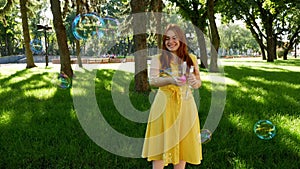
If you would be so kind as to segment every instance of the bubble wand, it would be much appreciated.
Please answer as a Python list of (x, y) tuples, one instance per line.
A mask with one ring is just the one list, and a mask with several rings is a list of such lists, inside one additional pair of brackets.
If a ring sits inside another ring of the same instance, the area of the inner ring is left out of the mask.
[(185, 82), (186, 80), (186, 75), (187, 63), (184, 61), (182, 64), (182, 76), (180, 78), (181, 81)]
[[(194, 72), (194, 66), (191, 66), (189, 70), (189, 75)], [(187, 98), (189, 93), (188, 92), (188, 87), (186, 90), (186, 98)], [(192, 88), (190, 85), (189, 88)]]

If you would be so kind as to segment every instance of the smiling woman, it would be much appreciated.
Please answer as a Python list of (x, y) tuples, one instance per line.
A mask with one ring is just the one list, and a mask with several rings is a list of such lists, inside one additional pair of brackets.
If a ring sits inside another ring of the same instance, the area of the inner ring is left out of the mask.
[[(197, 63), (196, 56), (188, 53), (187, 48), (185, 35), (182, 29), (173, 23), (167, 26), (163, 39), (162, 53), (152, 59), (150, 69), (150, 83), (151, 85), (159, 88), (152, 105), (150, 111), (143, 150), (142, 157), (147, 158), (148, 161), (152, 161), (154, 169), (161, 169), (170, 164), (174, 164), (174, 168), (185, 168), (186, 163), (196, 164), (200, 164), (202, 157), (202, 152), (200, 136), (199, 137), (200, 130), (197, 107), (192, 93), (191, 88), (197, 89), (201, 86), (201, 82), (199, 70)], [(192, 72), (191, 66), (195, 68)], [(185, 72), (191, 72), (188, 74)]]
[(176, 35), (174, 31), (168, 31), (166, 35), (166, 39), (165, 43), (166, 47), (169, 51), (173, 53), (173, 51), (176, 55), (176, 52), (178, 49), (180, 45), (180, 43), (179, 39)]

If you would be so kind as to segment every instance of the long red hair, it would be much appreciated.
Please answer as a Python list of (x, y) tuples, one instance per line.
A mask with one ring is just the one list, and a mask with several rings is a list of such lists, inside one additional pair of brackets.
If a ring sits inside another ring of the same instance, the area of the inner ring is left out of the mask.
[(180, 45), (177, 51), (177, 54), (179, 58), (183, 61), (186, 61), (187, 63), (188, 68), (193, 65), (193, 62), (188, 53), (187, 42), (186, 37), (184, 32), (178, 25), (174, 24), (169, 24), (167, 27), (163, 36), (162, 50), (162, 54), (160, 58), (160, 62), (162, 67), (162, 69), (170, 68), (170, 64), (172, 56), (171, 52), (167, 49), (165, 42), (166, 42), (167, 37), (166, 35), (167, 31), (172, 30), (176, 35), (179, 39), (180, 43)]

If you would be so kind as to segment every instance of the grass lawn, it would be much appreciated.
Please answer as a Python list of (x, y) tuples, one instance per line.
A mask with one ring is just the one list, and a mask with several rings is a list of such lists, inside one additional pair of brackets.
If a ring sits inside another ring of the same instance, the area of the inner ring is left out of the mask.
[[(278, 60), (273, 63), (268, 63), (259, 59), (222, 59), (226, 83), (226, 103), (223, 115), (218, 127), (213, 134), (213, 139), (203, 146), (203, 160), (201, 166), (187, 165), (187, 168), (220, 169), (230, 168), (235, 169), (298, 169), (300, 164), (300, 59), (290, 59), (286, 61)], [(138, 169), (151, 168), (151, 164), (144, 159), (127, 157), (113, 154), (97, 145), (86, 133), (80, 122), (73, 99), (75, 95), (82, 97), (89, 92), (84, 90), (75, 92), (71, 89), (61, 89), (52, 83), (60, 70), (54, 67), (47, 68), (41, 67), (26, 69), (0, 65), (0, 168), (82, 168), (117, 169), (122, 168), (131, 169)], [(76, 78), (80, 79), (84, 86), (93, 87), (97, 105), (107, 123), (118, 132), (133, 138), (142, 138), (146, 128), (146, 124), (131, 121), (119, 113), (111, 93), (113, 76), (117, 71), (124, 81), (132, 79), (133, 73), (105, 69), (75, 71)], [(203, 86), (199, 90), (201, 98), (199, 113), (201, 126), (205, 123), (211, 104), (212, 91), (211, 82), (206, 77), (210, 74), (202, 70)], [(276, 125), (277, 133), (273, 139), (267, 141), (259, 139), (253, 132), (253, 125), (260, 119), (268, 119)], [(148, 110), (150, 106), (148, 94), (138, 94), (130, 92), (129, 101), (135, 108), (141, 112)], [(85, 79), (85, 75), (95, 73), (94, 84)], [(121, 147), (123, 152), (135, 146), (129, 144)], [(88, 112), (93, 108), (88, 106), (83, 108)], [(119, 142), (113, 138), (110, 138), (112, 143)], [(101, 140), (107, 140), (103, 134)], [(89, 103), (90, 98), (86, 98), (86, 102)], [(129, 83), (130, 89), (133, 83)]]

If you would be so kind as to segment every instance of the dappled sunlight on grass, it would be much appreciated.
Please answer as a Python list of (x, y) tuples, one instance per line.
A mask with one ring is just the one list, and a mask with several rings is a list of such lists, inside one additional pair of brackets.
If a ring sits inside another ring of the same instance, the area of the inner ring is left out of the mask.
[(236, 127), (237, 129), (250, 134), (252, 132), (252, 128), (251, 126), (253, 125), (251, 120), (250, 122), (249, 119), (245, 118), (243, 115), (243, 113), (238, 113), (240, 114), (230, 114), (228, 118), (228, 119), (232, 124), (232, 125)]
[[(80, 124), (74, 104), (74, 97), (80, 97), (87, 103), (91, 102), (89, 95), (94, 94), (96, 100), (96, 104), (107, 122), (116, 131), (127, 136), (139, 138), (144, 137), (146, 124), (132, 121), (121, 114), (115, 104), (125, 107), (127, 103), (116, 102), (112, 96), (112, 87), (115, 87), (116, 96), (122, 97), (128, 94), (128, 103), (132, 104), (134, 108), (141, 113), (136, 116), (147, 115), (146, 110), (150, 109), (149, 95), (154, 96), (154, 92), (146, 92), (141, 94), (134, 92), (134, 73), (116, 70), (102, 69), (89, 71), (85, 69), (74, 71), (75, 75), (72, 89), (61, 89), (52, 83), (59, 73), (55, 68), (14, 69), (10, 67), (0, 67), (0, 145), (1, 162), (0, 168), (133, 168), (151, 168), (151, 164), (144, 159), (134, 159), (118, 156), (103, 149), (93, 142), (85, 132)], [(278, 61), (271, 63), (257, 59), (233, 59), (224, 61), (224, 75), (216, 73), (201, 71), (201, 77), (203, 81), (202, 88), (193, 92), (199, 92), (201, 96), (199, 112), (200, 125), (203, 126), (211, 106), (212, 92), (225, 89), (213, 84), (226, 84), (226, 104), (222, 118), (209, 143), (203, 145), (203, 161), (199, 168), (213, 168), (213, 169), (236, 168), (250, 169), (255, 168), (297, 168), (300, 160), (300, 82), (299, 75), (300, 59), (288, 61)], [(253, 127), (256, 122), (263, 119), (268, 119), (276, 126), (277, 132), (274, 138), (268, 141), (259, 139), (253, 131)], [(83, 113), (90, 114), (89, 108), (83, 104)], [(198, 168), (199, 166), (188, 165), (187, 168)], [(136, 145), (128, 145), (129, 148)]]
[(236, 166), (233, 168), (238, 169), (247, 168), (247, 161), (246, 161), (242, 158), (238, 156), (235, 156), (235, 157), (227, 159), (230, 163), (232, 166)]
[[(299, 67), (291, 65), (288, 67), (275, 63), (263, 63), (263, 61), (241, 61), (235, 60), (232, 64), (226, 63), (225, 70), (226, 77), (238, 82), (236, 86), (227, 85), (227, 101), (223, 119), (225, 119), (221, 125), (219, 130), (224, 131), (222, 127), (233, 128), (231, 131), (233, 139), (238, 134), (240, 139), (239, 144), (244, 145), (244, 150), (235, 149), (235, 152), (239, 152), (241, 159), (247, 159), (247, 166), (257, 166), (253, 168), (261, 168), (263, 164), (271, 166), (268, 161), (272, 161), (276, 159), (280, 160), (277, 155), (285, 151), (285, 156), (295, 160), (300, 158), (300, 147), (299, 149), (300, 139), (299, 133), (300, 127), (300, 99), (299, 92), (300, 86), (299, 71)], [(253, 126), (257, 120), (266, 119), (271, 120), (277, 129), (277, 134), (272, 140), (264, 141), (257, 138), (253, 132)], [(248, 159), (248, 154), (257, 154), (257, 157)], [(290, 165), (289, 162), (282, 162), (280, 166)], [(247, 137), (247, 139), (242, 139), (242, 137)], [(252, 163), (251, 160), (257, 161)], [(274, 165), (273, 168), (279, 167)], [(299, 59), (296, 63), (300, 63)], [(228, 124), (224, 123), (228, 120)], [(263, 158), (263, 161), (258, 158)]]
[(225, 78), (226, 85), (236, 86), (240, 86), (239, 82), (233, 79), (226, 77)]
[(0, 115), (0, 127), (2, 125), (6, 125), (11, 122), (11, 117), (13, 113), (11, 111), (7, 111), (3, 110)]
[(285, 100), (292, 104), (293, 105), (298, 105), (296, 106), (300, 107), (300, 103), (299, 100), (298, 100), (295, 98), (291, 96), (287, 95), (284, 95), (282, 96), (284, 99)]
[(12, 88), (8, 86), (4, 87), (0, 85), (1, 90), (0, 91), (0, 95), (6, 93), (8, 93), (12, 91)]
[(275, 60), (272, 64), (272, 62), (269, 63), (265, 61), (261, 60), (261, 58), (242, 58), (240, 59), (222, 59), (222, 63), (226, 66), (227, 65), (232, 65), (230, 66), (237, 65), (237, 67), (240, 67), (244, 66), (246, 67), (250, 67), (253, 69), (255, 69), (267, 72), (271, 72), (275, 70), (277, 71), (286, 72), (299, 72), (300, 70), (300, 58), (295, 59), (283, 60)]
[(299, 136), (300, 130), (300, 115), (296, 116), (285, 116), (279, 113), (272, 119), (277, 128), (277, 134), (280, 140), (281, 144), (285, 145), (287, 148), (296, 153), (298, 153), (298, 156), (300, 156), (300, 146), (299, 148), (300, 142), (300, 134)]
[(249, 76), (244, 79), (247, 80), (257, 82), (264, 83), (262, 84), (269, 85), (283, 87), (285, 87), (293, 89), (300, 89), (300, 84), (295, 84), (282, 81), (270, 80), (268, 80), (264, 78), (260, 77)]
[(42, 89), (30, 90), (24, 90), (24, 95), (26, 100), (26, 97), (33, 97), (39, 100), (45, 100), (51, 98), (53, 98), (58, 89), (59, 88), (40, 88)]
[(296, 136), (297, 136), (299, 144), (300, 142), (300, 134), (299, 136), (300, 130), (300, 115), (296, 116), (285, 116), (280, 114), (276, 114), (276, 118), (272, 119), (278, 124), (279, 128), (279, 130), (282, 129), (284, 130), (282, 132), (288, 131), (287, 132)]

